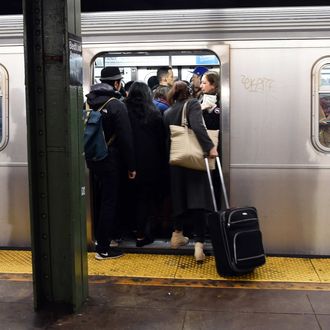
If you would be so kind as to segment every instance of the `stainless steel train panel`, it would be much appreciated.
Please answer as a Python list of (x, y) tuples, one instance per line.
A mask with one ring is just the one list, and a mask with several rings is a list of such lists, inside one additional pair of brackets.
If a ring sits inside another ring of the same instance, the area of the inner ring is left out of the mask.
[(330, 154), (319, 153), (313, 146), (311, 140), (311, 106), (312, 102), (311, 83), (311, 70), (316, 60), (330, 53), (330, 42), (325, 42), (323, 47), (308, 47), (292, 40), (290, 47), (270, 46), (266, 48), (261, 42), (256, 42), (246, 50), (243, 45), (237, 45), (231, 49), (231, 128), (231, 200), (233, 205), (250, 204), (256, 205), (261, 212), (260, 217), (265, 239), (266, 251), (273, 253), (323, 254), (330, 255), (329, 229), (326, 202), (330, 172)]
[(264, 239), (266, 253), (310, 255), (329, 255), (330, 247), (329, 237), (330, 235), (328, 197), (330, 174), (329, 168), (325, 170), (281, 168), (232, 168), (231, 173), (231, 197), (232, 205), (253, 205), (257, 207)]
[(30, 247), (30, 234), (29, 211), (28, 196), (29, 192), (28, 188), (27, 165), (16, 164), (12, 163), (0, 163), (0, 192), (1, 196), (0, 219), (0, 246), (19, 247)]
[(0, 218), (0, 246), (5, 246), (26, 247), (30, 246), (30, 225), (29, 220), (28, 179), (26, 131), (25, 93), (24, 80), (24, 67), (23, 48), (19, 46), (17, 47), (12, 46), (8, 47), (0, 47), (0, 63), (5, 67), (8, 72), (9, 84), (9, 128), (9, 136), (8, 143), (4, 149), (0, 151), (0, 187), (1, 195)]
[[(226, 178), (230, 178), (231, 204), (236, 205), (254, 205), (258, 208), (267, 253), (330, 255), (327, 194), (330, 175), (330, 155), (317, 151), (311, 143), (312, 113), (312, 82), (311, 71), (314, 63), (324, 56), (330, 56), (330, 7), (297, 7), (293, 8), (224, 9), (198, 10), (199, 25), (196, 25), (196, 10), (179, 11), (111, 13), (91, 13), (82, 15), (84, 70), (84, 91), (88, 91), (90, 83), (90, 65), (94, 56), (103, 51), (118, 52), (184, 50), (212, 50), (222, 61), (221, 94), (224, 112), (223, 119), (224, 138), (223, 145)], [(0, 244), (23, 245), (29, 241), (27, 190), (26, 146), (24, 84), (24, 65), (22, 53), (22, 23), (19, 17), (5, 17), (0, 25), (0, 46), (0, 58), (0, 62), (8, 69), (10, 81), (10, 140), (8, 145), (0, 154), (0, 175), (2, 196), (6, 196), (0, 212), (0, 229), (4, 232), (0, 238)], [(20, 228), (16, 227), (25, 213), (25, 220)], [(14, 185), (9, 184), (9, 177)]]

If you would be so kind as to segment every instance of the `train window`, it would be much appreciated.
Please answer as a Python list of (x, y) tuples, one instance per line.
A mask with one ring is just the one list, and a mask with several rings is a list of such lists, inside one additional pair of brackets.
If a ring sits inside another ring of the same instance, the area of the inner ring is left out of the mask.
[(0, 150), (4, 149), (7, 143), (8, 139), (8, 123), (7, 125), (8, 119), (7, 121), (8, 115), (8, 75), (6, 70), (0, 63)]
[(321, 151), (326, 152), (330, 152), (330, 58), (323, 59), (314, 66), (314, 70), (313, 74), (314, 78), (313, 83), (314, 96), (313, 105), (313, 115), (314, 121), (313, 128), (313, 141), (315, 146)]
[(217, 57), (209, 52), (205, 51), (180, 51), (178, 52), (165, 52), (143, 52), (116, 54), (106, 53), (99, 56), (94, 60), (93, 67), (93, 82), (96, 83), (100, 82), (101, 70), (107, 66), (118, 66), (124, 78), (123, 79), (124, 84), (129, 81), (133, 81), (138, 80), (147, 82), (151, 76), (155, 76), (159, 67), (164, 66), (171, 66), (173, 69), (174, 78), (190, 81), (194, 67), (202, 65), (218, 72), (220, 63)]

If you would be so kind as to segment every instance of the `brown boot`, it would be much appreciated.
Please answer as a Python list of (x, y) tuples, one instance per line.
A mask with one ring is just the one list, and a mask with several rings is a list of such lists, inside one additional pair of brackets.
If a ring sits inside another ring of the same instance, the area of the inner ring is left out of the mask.
[(195, 244), (195, 250), (194, 254), (195, 258), (198, 263), (203, 262), (205, 259), (205, 255), (203, 251), (203, 243), (197, 242)]
[(187, 245), (189, 241), (189, 238), (183, 236), (183, 232), (181, 231), (174, 231), (172, 234), (171, 240), (170, 244), (172, 248), (177, 248), (181, 246)]

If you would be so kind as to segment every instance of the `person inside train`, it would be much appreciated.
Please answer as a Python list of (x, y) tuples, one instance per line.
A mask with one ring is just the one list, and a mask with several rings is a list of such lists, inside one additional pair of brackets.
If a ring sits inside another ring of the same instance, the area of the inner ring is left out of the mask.
[(2, 140), (2, 98), (0, 95), (0, 144)]
[(158, 86), (154, 92), (154, 97), (153, 102), (155, 105), (161, 112), (163, 115), (163, 112), (169, 108), (169, 104), (167, 100), (168, 87), (166, 86)]
[(159, 83), (157, 76), (152, 76), (148, 78), (147, 84), (151, 90), (152, 91), (153, 91), (158, 87)]
[(87, 161), (87, 165), (91, 173), (92, 179), (93, 208), (95, 209), (94, 216), (94, 235), (97, 242), (95, 258), (99, 260), (119, 257), (124, 254), (116, 248), (110, 247), (110, 240), (114, 237), (117, 224), (116, 220), (118, 205), (118, 199), (121, 183), (121, 177), (120, 173), (124, 169), (129, 179), (134, 179), (136, 174), (136, 168), (135, 164), (132, 132), (127, 110), (125, 104), (119, 100), (121, 97), (120, 90), (122, 77), (118, 67), (105, 67), (101, 72), (101, 79), (102, 83), (96, 84), (91, 87), (90, 93), (86, 95), (88, 104), (91, 109), (98, 109), (102, 108), (102, 124), (106, 141), (113, 140), (108, 148), (108, 157), (99, 161)]
[(320, 98), (319, 119), (319, 140), (322, 145), (329, 148), (330, 146), (330, 106), (327, 104), (330, 104), (330, 101), (323, 97), (324, 98)]
[(132, 84), (128, 97), (124, 100), (127, 107), (132, 129), (137, 173), (133, 183), (134, 187), (131, 202), (135, 204), (135, 213), (137, 230), (136, 239), (136, 247), (142, 247), (152, 243), (154, 239), (152, 230), (153, 224), (149, 222), (156, 217), (156, 207), (160, 205), (164, 194), (165, 187), (168, 168), (165, 139), (165, 130), (162, 119), (162, 116), (153, 103), (151, 90), (145, 82), (137, 81)]
[(203, 95), (201, 101), (201, 106), (203, 111), (203, 115), (207, 129), (216, 130), (220, 128), (220, 116), (219, 93), (219, 76), (217, 72), (213, 71), (208, 71), (203, 74), (201, 82), (201, 88)]
[[(206, 172), (189, 169), (170, 165), (170, 172), (171, 191), (172, 207), (172, 215), (174, 219), (174, 231), (172, 235), (170, 244), (173, 249), (187, 244), (189, 239), (183, 235), (184, 226), (188, 221), (192, 221), (194, 226), (195, 242), (195, 248), (194, 255), (197, 262), (201, 262), (206, 258), (203, 249), (203, 245), (205, 237), (206, 223), (206, 213), (213, 210), (210, 189)], [(168, 100), (171, 106), (164, 114), (164, 123), (167, 130), (167, 139), (170, 151), (170, 125), (181, 125), (181, 119), (184, 103), (189, 100), (187, 112), (187, 117), (189, 125), (196, 135), (200, 143), (202, 148), (209, 157), (213, 158), (218, 155), (216, 145), (215, 147), (208, 135), (202, 119), (202, 112), (200, 103), (195, 99), (191, 97), (190, 88), (185, 82), (181, 81), (175, 82), (168, 95)]]
[(207, 68), (203, 66), (197, 66), (192, 72), (193, 74), (191, 78), (191, 86), (193, 94), (192, 94), (195, 99), (196, 97), (199, 101), (202, 97), (201, 80), (201, 79), (204, 73), (208, 71), (208, 68)]
[(129, 92), (129, 90), (131, 86), (134, 82), (135, 81), (127, 81), (129, 82), (125, 83), (124, 87), (126, 94), (126, 98), (128, 96)]
[[(221, 114), (219, 100), (219, 76), (217, 72), (213, 71), (208, 71), (203, 74), (201, 81), (201, 86), (202, 96), (200, 99), (204, 121), (207, 129), (212, 130), (219, 130), (219, 141), (221, 141), (221, 133), (220, 126)], [(219, 172), (217, 171), (212, 171), (212, 178), (217, 204), (220, 209), (220, 196), (221, 186)], [(218, 152), (221, 156), (220, 144), (219, 142), (218, 147)]]
[(166, 86), (168, 89), (169, 90), (173, 84), (174, 82), (174, 77), (172, 68), (169, 66), (163, 66), (165, 67), (160, 67), (157, 71), (158, 86)]

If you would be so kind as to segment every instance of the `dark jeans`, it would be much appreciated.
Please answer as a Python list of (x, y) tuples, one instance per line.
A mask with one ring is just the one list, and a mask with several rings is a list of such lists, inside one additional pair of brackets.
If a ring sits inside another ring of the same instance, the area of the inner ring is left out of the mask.
[(119, 186), (119, 178), (117, 166), (114, 164), (108, 163), (103, 166), (98, 166), (90, 170), (93, 178), (93, 187), (94, 215), (97, 219), (94, 219), (94, 236), (98, 243), (96, 249), (97, 252), (107, 252), (109, 248), (110, 240), (113, 236), (116, 229), (116, 216), (118, 196)]
[(194, 233), (195, 237), (194, 238), (195, 242), (197, 242), (204, 243), (205, 239), (206, 221), (206, 211), (201, 209), (191, 209), (182, 214), (174, 218), (175, 223), (174, 225), (176, 230), (182, 231), (186, 223), (193, 223)]

